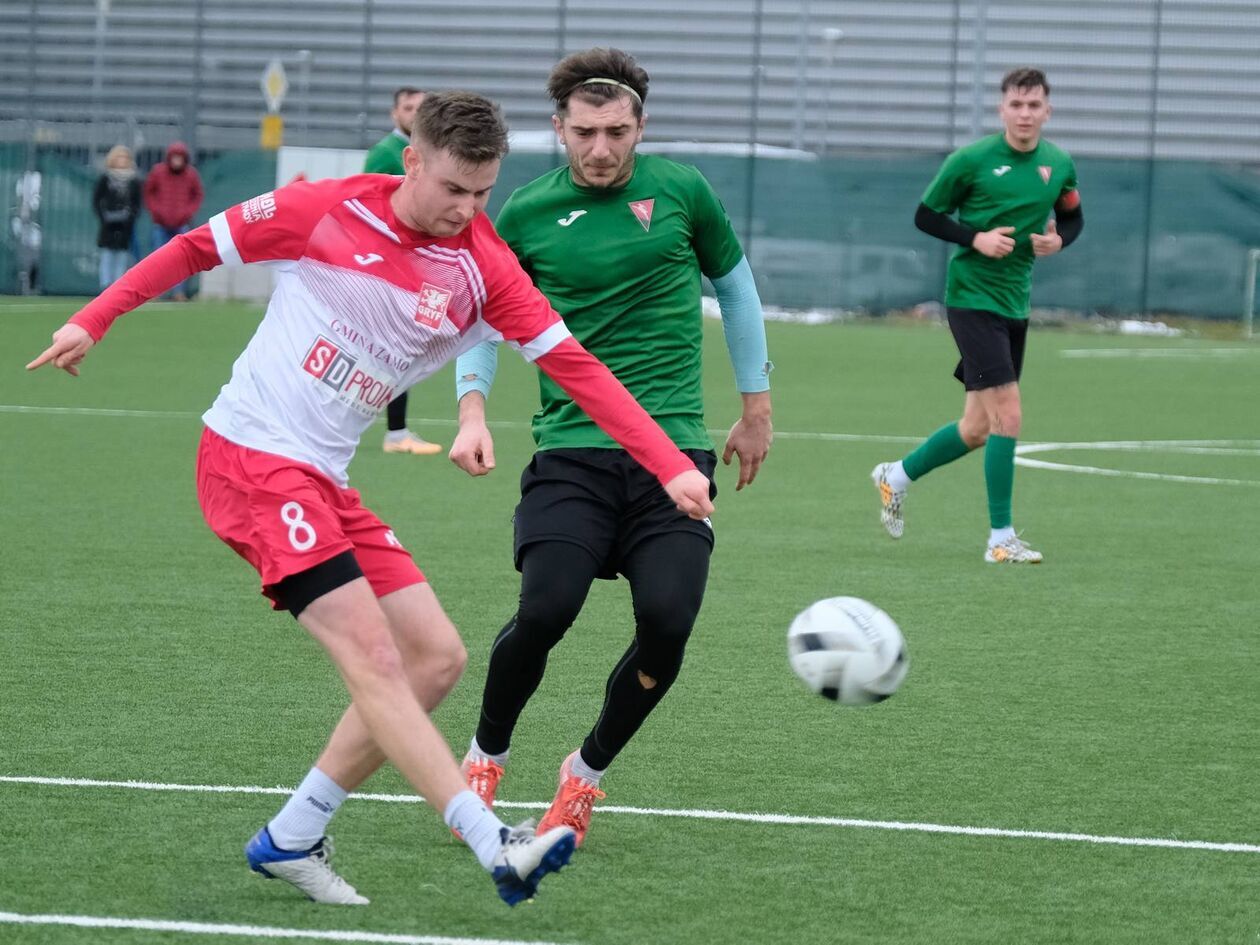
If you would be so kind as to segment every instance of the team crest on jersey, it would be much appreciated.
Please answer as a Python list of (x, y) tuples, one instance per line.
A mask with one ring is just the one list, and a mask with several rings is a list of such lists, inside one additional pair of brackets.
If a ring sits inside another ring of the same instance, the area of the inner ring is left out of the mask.
[(420, 289), (418, 306), (414, 317), (416, 322), (434, 331), (439, 329), (446, 314), (452, 294), (450, 290), (437, 287), (425, 282)]
[(252, 198), (242, 204), (242, 218), (244, 223), (248, 224), (270, 219), (276, 214), (276, 206), (274, 192), (268, 193)]
[(1053, 171), (1052, 166), (1042, 165), (1038, 167), (1038, 171), (1044, 183), (1049, 184)]
[(645, 231), (649, 231), (654, 205), (654, 197), (649, 199), (629, 202), (628, 205), (634, 215), (638, 220)]

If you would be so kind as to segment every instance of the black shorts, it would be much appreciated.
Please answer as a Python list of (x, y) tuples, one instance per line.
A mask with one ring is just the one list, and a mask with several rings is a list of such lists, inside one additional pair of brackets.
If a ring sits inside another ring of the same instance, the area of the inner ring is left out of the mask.
[[(646, 537), (673, 532), (691, 532), (703, 537), (711, 549), (714, 539), (711, 523), (692, 519), (679, 512), (655, 477), (623, 450), (610, 448), (570, 448), (539, 451), (521, 475), (521, 499), (514, 517), (514, 558), (519, 571), (524, 547), (540, 541), (565, 541), (588, 549), (600, 563), (599, 578), (615, 578), (627, 553)], [(707, 450), (683, 451), (710, 480), (710, 498), (716, 498), (717, 489), (713, 479), (716, 463), (715, 452)]]
[(1018, 381), (1021, 374), (1029, 320), (1010, 318), (984, 310), (949, 307), (947, 311), (948, 323), (961, 356), (954, 374), (968, 391), (987, 389)]

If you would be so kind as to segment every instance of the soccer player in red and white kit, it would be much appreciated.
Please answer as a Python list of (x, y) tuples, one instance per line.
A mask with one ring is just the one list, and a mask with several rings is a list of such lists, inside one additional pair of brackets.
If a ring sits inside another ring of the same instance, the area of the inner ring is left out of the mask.
[(395, 534), (347, 488), (346, 470), (361, 435), (394, 396), (482, 340), (500, 338), (542, 369), (658, 479), (680, 510), (699, 520), (712, 513), (708, 481), (600, 363), (578, 344), (495, 232), (483, 211), (507, 147), (507, 130), (497, 104), (467, 92), (428, 95), (416, 116), (403, 179), (375, 174), (286, 186), (225, 211), (146, 258), (53, 334), (53, 344), (27, 366), (50, 364), (77, 376), (79, 364), (116, 318), (194, 273), (225, 264), (266, 263), (278, 277), (266, 315), (208, 412), (196, 466), (200, 506), (212, 531), (256, 568), (275, 609), (288, 609), (328, 652), (346, 684), (352, 701), (309, 774), (277, 815), (245, 847), (249, 866), (266, 876), (283, 878), (317, 901), (361, 905), (365, 899), (332, 870), (325, 827), (344, 799), (388, 758), (469, 846), (510, 905), (533, 896), (539, 879), (567, 863), (574, 846), (574, 831), (562, 826), (537, 836), (528, 824), (509, 830), (466, 785), (446, 743), (427, 715), (455, 685), (467, 658), (462, 642), (422, 574)]

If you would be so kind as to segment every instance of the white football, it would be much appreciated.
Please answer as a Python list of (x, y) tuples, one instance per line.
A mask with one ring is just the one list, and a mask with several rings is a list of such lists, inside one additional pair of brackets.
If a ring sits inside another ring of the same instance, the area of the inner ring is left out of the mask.
[(898, 626), (886, 612), (867, 601), (852, 597), (836, 597), (818, 601), (796, 616), (788, 630), (788, 654), (792, 669), (811, 690), (827, 698), (847, 705), (860, 706), (884, 700), (896, 692), (906, 675), (909, 665), (904, 638)]

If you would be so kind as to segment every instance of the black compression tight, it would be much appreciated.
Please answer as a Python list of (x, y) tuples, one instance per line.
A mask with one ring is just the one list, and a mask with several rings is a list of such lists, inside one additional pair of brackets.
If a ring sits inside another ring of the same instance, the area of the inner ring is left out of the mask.
[[(599, 719), (581, 747), (584, 760), (598, 770), (608, 766), (671, 687), (681, 667), (686, 643), (702, 603), (710, 554), (710, 544), (695, 533), (675, 532), (644, 539), (625, 559), (623, 571), (630, 585), (635, 617), (635, 635), (608, 679), (604, 704)], [(518, 611), (501, 631), (492, 649), (476, 740), (483, 750), (494, 755), (507, 750), (519, 714), (542, 680), (548, 654), (576, 619), (598, 570), (598, 561), (582, 547), (566, 542), (541, 542), (528, 546), (522, 554), (522, 589)]]
[(405, 390), (387, 405), (387, 430), (392, 431), (400, 431), (406, 429), (406, 421), (408, 394)]

